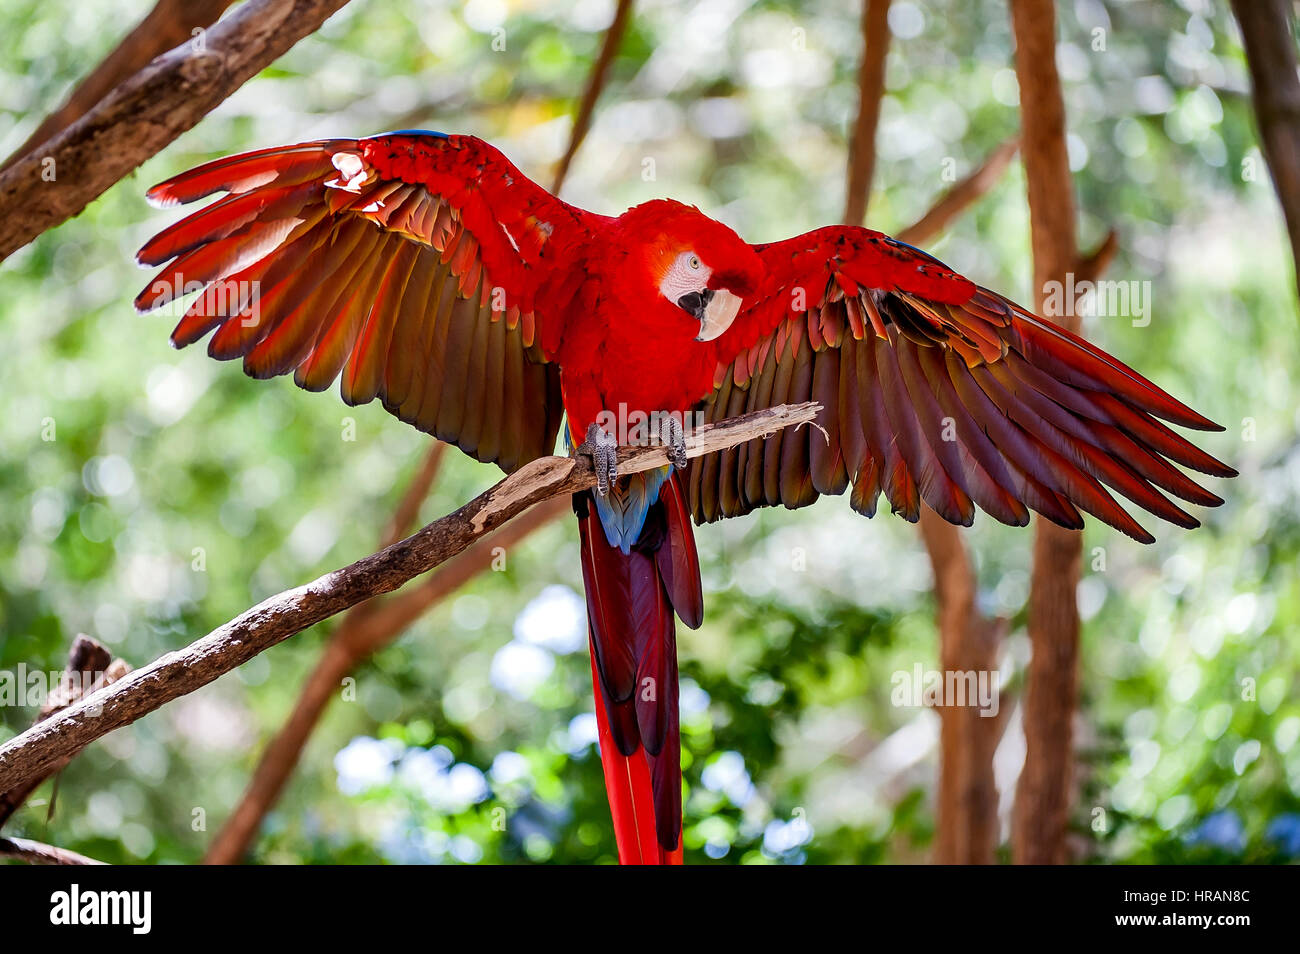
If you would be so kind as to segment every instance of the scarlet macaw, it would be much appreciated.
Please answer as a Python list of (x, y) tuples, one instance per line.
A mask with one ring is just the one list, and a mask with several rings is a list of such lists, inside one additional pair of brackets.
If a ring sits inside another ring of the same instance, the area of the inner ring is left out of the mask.
[[(359, 405), (377, 397), (399, 418), (508, 472), (554, 450), (563, 418), (601, 474), (597, 490), (576, 495), (601, 754), (621, 861), (666, 864), (681, 861), (681, 778), (674, 612), (691, 629), (703, 619), (701, 580), (691, 525), (779, 504), (794, 508), (849, 489), (852, 509), (871, 517), (882, 491), (893, 511), (914, 522), (923, 501), (952, 523), (970, 525), (977, 504), (1004, 524), (1027, 525), (1030, 509), (1065, 528), (1082, 528), (1081, 509), (1143, 543), (1154, 539), (1102, 488), (1104, 483), (1152, 513), (1187, 529), (1199, 522), (1155, 488), (1205, 507), (1223, 503), (1169, 462), (1224, 478), (1236, 473), (1156, 420), (1203, 430), (1221, 429), (1088, 342), (955, 273), (925, 253), (865, 227), (826, 227), (777, 243), (752, 246), (697, 209), (663, 198), (610, 218), (566, 204), (527, 178), (494, 147), (478, 138), (408, 130), (369, 138), (326, 140), (253, 152), (204, 164), (150, 189), (148, 198), (164, 206), (230, 193), (158, 234), (137, 253), (140, 264), (167, 267), (135, 300), (143, 312), (202, 287), (171, 336), (180, 348), (215, 330), (208, 353), (217, 359), (243, 358), (245, 373), (261, 379), (293, 371), (299, 387), (323, 391), (340, 375), (343, 401)], [(709, 421), (803, 399), (820, 401), (819, 428), (792, 429), (686, 462), (680, 414), (696, 409)], [(675, 467), (618, 478), (606, 412), (658, 416), (654, 436), (670, 444)]]

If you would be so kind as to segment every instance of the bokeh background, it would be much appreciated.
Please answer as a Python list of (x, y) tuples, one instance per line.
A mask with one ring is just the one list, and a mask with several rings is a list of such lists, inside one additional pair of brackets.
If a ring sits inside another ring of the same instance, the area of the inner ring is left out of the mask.
[[(173, 216), (145, 205), (145, 187), (201, 161), (250, 147), (415, 126), (483, 135), (543, 183), (568, 142), (572, 113), (614, 8), (611, 0), (355, 0), (131, 178), (0, 266), (0, 670), (62, 668), (72, 636), (88, 632), (135, 666), (182, 646), (266, 596), (369, 553), (429, 442), (382, 411), (243, 377), (236, 366), (168, 346), (169, 317), (135, 315), (129, 302), (149, 276), (132, 266), (132, 251)], [(1275, 861), (1300, 859), (1300, 711), (1296, 628), (1300, 620), (1300, 475), (1297, 307), (1284, 230), (1255, 136), (1241, 42), (1224, 0), (1080, 0), (1059, 4), (1059, 50), (1083, 248), (1117, 228), (1121, 251), (1106, 277), (1151, 282), (1151, 324), (1091, 318), (1085, 334), (1228, 427), (1204, 444), (1243, 472), (1196, 533), (1155, 527), (1160, 542), (1146, 548), (1092, 523), (1078, 596), (1085, 621), (1073, 854), (1079, 862)], [(687, 860), (699, 863), (925, 862), (933, 839), (938, 719), (932, 710), (891, 705), (892, 674), (939, 667), (929, 566), (915, 528), (887, 514), (867, 522), (836, 498), (798, 512), (766, 512), (700, 530), (708, 611), (703, 629), (680, 635)], [(589, 862), (615, 859), (597, 756), (575, 533), (564, 520), (536, 533), (382, 651), (332, 704), (250, 856), (256, 862)], [(839, 221), (861, 39), (854, 0), (643, 0), (562, 194), (606, 214), (663, 194), (697, 204), (758, 242)], [(6, 829), (116, 862), (196, 862), (239, 797), (267, 737), (280, 725), (332, 627), (306, 631), (204, 689), (95, 744), (61, 774), (53, 814), (48, 782)], [(1019, 120), (1008, 15), (1002, 2), (895, 0), (870, 225), (898, 231), (1014, 130)], [(150, 5), (146, 0), (8, 0), (0, 10), (0, 154), (9, 154)], [(1032, 299), (1025, 184), (1018, 164), (930, 249), (956, 269), (1025, 302)], [(1024, 630), (1030, 535), (981, 519), (969, 534), (984, 611), (1012, 618), (1003, 660), (1004, 705), (1016, 706), (1029, 645)], [(420, 515), (424, 521), (453, 510), (500, 475), (451, 452)], [(1005, 825), (1024, 749), (1014, 710), (995, 760)], [(35, 709), (0, 706), (0, 741), (27, 727)]]

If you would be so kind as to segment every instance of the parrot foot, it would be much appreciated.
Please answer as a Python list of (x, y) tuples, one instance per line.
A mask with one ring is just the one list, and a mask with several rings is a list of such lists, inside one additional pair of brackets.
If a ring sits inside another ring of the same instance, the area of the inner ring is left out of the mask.
[(576, 452), (591, 457), (596, 476), (596, 493), (603, 497), (608, 494), (611, 486), (618, 478), (617, 465), (617, 440), (601, 428), (599, 424), (592, 422), (587, 430), (585, 440), (576, 448)]
[(669, 459), (676, 470), (683, 470), (687, 465), (687, 458), (683, 428), (679, 419), (674, 414), (662, 414), (660, 418), (660, 424), (659, 437), (660, 441), (668, 450)]

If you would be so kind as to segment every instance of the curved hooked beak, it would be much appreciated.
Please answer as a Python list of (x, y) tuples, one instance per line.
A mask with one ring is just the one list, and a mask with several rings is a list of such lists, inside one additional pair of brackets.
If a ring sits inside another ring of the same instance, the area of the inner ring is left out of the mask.
[(700, 331), (695, 340), (699, 342), (706, 342), (716, 339), (728, 329), (738, 314), (742, 299), (726, 289), (705, 289), (700, 292), (693, 292), (679, 298), (677, 304), (700, 322)]

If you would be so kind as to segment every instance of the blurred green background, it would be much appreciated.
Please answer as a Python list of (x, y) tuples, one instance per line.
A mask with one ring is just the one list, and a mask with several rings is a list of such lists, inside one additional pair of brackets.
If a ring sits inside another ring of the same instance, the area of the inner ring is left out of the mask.
[[(135, 316), (130, 301), (149, 276), (131, 264), (133, 250), (179, 213), (150, 210), (144, 188), (198, 162), (250, 147), (415, 126), (483, 135), (544, 184), (567, 141), (573, 112), (614, 7), (611, 0), (354, 1), (131, 178), (0, 266), (0, 353), (5, 356), (0, 462), (0, 670), (62, 668), (73, 635), (88, 632), (135, 666), (182, 646), (266, 596), (369, 553), (429, 440), (372, 406), (244, 378), (237, 366), (168, 347), (168, 315)], [(1090, 319), (1085, 334), (1228, 427), (1203, 443), (1243, 474), (1213, 487), (1228, 500), (1192, 534), (1153, 525), (1160, 542), (1145, 548), (1094, 522), (1087, 531), (1080, 602), (1085, 621), (1073, 855), (1082, 862), (1274, 861), (1300, 858), (1300, 704), (1297, 700), (1300, 524), (1296, 299), (1285, 235), (1254, 134), (1245, 61), (1225, 0), (1061, 2), (1058, 47), (1084, 248), (1116, 227), (1122, 248), (1106, 277), (1151, 282), (1152, 322)], [(709, 612), (702, 630), (680, 634), (687, 860), (695, 863), (914, 862), (930, 857), (939, 719), (931, 710), (890, 705), (892, 673), (939, 666), (928, 563), (914, 527), (886, 514), (866, 522), (834, 498), (802, 512), (765, 512), (699, 531)], [(251, 856), (256, 862), (589, 862), (615, 859), (597, 755), (575, 534), (566, 520), (535, 534), (357, 673), (355, 697), (335, 699)], [(563, 196), (605, 214), (662, 194), (698, 204), (756, 242), (839, 221), (860, 43), (857, 2), (650, 1), (639, 6)], [(52, 818), (48, 782), (5, 829), (117, 862), (196, 862), (239, 797), (267, 737), (283, 720), (333, 624), (323, 624), (90, 748), (63, 773)], [(895, 1), (870, 225), (902, 229), (1019, 125), (1011, 37), (1004, 3)], [(0, 154), (9, 154), (151, 4), (140, 0), (8, 0), (0, 10)], [(930, 249), (953, 267), (1026, 303), (1032, 297), (1024, 182), (1019, 166)], [(1012, 617), (1003, 663), (1004, 705), (1015, 705), (1029, 649), (1024, 627), (1030, 535), (980, 519), (969, 536), (985, 611)], [(447, 513), (497, 479), (498, 471), (450, 453), (421, 519)], [(1005, 824), (1024, 746), (1016, 712), (995, 758)], [(35, 709), (0, 706), (0, 741), (27, 727)]]

